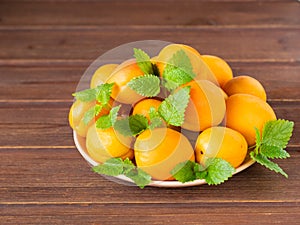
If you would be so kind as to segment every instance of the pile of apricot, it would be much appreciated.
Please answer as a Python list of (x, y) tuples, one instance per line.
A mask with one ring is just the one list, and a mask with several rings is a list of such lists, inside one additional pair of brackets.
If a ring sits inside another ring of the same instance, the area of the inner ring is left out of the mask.
[[(185, 111), (184, 121), (180, 128), (163, 123), (161, 127), (146, 130), (136, 136), (124, 136), (115, 130), (113, 126), (106, 129), (100, 129), (96, 127), (95, 122), (100, 116), (108, 114), (110, 109), (105, 107), (87, 126), (83, 121), (84, 114), (96, 104), (102, 104), (95, 101), (89, 102), (75, 101), (70, 109), (69, 118), (70, 126), (82, 137), (86, 138), (86, 145), (87, 151), (91, 158), (100, 163), (104, 162), (108, 159), (113, 157), (125, 159), (129, 158), (140, 168), (157, 180), (172, 180), (173, 178), (170, 172), (178, 163), (189, 160), (204, 164), (208, 158), (219, 157), (227, 161), (235, 168), (239, 167), (244, 161), (247, 155), (248, 148), (255, 145), (255, 126), (260, 132), (267, 121), (276, 119), (276, 115), (268, 103), (265, 90), (259, 81), (249, 76), (233, 76), (232, 69), (222, 58), (210, 55), (202, 55), (195, 49), (189, 46), (180, 44), (170, 44), (162, 49), (157, 56), (151, 58), (151, 63), (156, 67), (158, 75), (163, 78), (164, 70), (169, 60), (177, 51), (182, 50), (188, 56), (195, 76), (193, 80), (184, 84), (180, 88), (190, 86), (190, 98)], [(120, 64), (111, 64), (103, 65), (95, 71), (90, 83), (90, 88), (94, 88), (104, 83), (114, 83), (111, 96), (110, 106), (122, 105), (122, 109), (119, 113), (119, 117), (135, 114), (140, 114), (149, 119), (149, 111), (151, 107), (157, 109), (166, 96), (162, 93), (150, 98), (142, 96), (130, 88), (127, 84), (134, 78), (145, 75), (140, 68), (135, 59), (130, 59)]]

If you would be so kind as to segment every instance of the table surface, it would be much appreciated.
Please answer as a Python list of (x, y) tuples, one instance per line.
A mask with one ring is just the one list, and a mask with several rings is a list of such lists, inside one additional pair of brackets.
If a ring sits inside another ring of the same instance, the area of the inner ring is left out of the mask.
[[(0, 88), (0, 218), (1, 224), (191, 224), (300, 224), (300, 172), (299, 168), (300, 154), (300, 5), (297, 1), (278, 0), (260, 1), (252, 0), (176, 1), (166, 0), (154, 1), (138, 0), (122, 1), (91, 1), (78, 0), (69, 2), (61, 0), (35, 1), (9, 1), (1, 0), (0, 5)], [(287, 149), (291, 156), (288, 160), (277, 161), (289, 175), (287, 179), (256, 164), (231, 178), (228, 182), (218, 186), (205, 185), (185, 188), (164, 188), (148, 187), (141, 189), (116, 183), (92, 172), (90, 167), (75, 148), (71, 130), (68, 125), (68, 112), (73, 100), (72, 95), (82, 75), (91, 62), (106, 51), (124, 43), (147, 39), (155, 39), (191, 45), (204, 54), (218, 55), (226, 60), (232, 67), (235, 75), (247, 74), (260, 80), (267, 92), (269, 102), (279, 118), (289, 119), (295, 122), (294, 134)]]

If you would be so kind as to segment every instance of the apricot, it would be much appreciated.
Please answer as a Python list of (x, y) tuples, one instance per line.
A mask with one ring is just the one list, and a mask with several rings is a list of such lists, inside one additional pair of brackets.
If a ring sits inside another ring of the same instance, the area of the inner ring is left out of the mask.
[(218, 82), (219, 86), (223, 88), (225, 84), (225, 83), (233, 78), (233, 73), (231, 68), (226, 61), (219, 57), (211, 55), (202, 55), (201, 57), (203, 61), (207, 64), (215, 76)]
[(115, 131), (112, 127), (104, 130), (96, 128), (94, 123), (88, 130), (86, 138), (86, 146), (88, 153), (92, 159), (100, 163), (104, 162), (108, 159), (114, 157), (118, 158), (119, 157), (126, 159), (127, 157), (132, 158), (133, 154), (131, 147), (131, 143), (133, 139), (132, 137), (126, 137), (122, 135)]
[(138, 94), (127, 85), (128, 82), (132, 79), (139, 76), (143, 76), (144, 72), (141, 70), (137, 64), (135, 59), (131, 59), (126, 61), (121, 64), (115, 69), (107, 80), (107, 83), (114, 83), (111, 96), (117, 101), (121, 103), (128, 104), (132, 104), (140, 100), (145, 97)]
[(256, 79), (249, 76), (237, 76), (230, 80), (226, 83), (223, 89), (229, 96), (235, 94), (241, 93), (253, 95), (258, 97), (265, 101), (266, 101), (267, 98), (265, 90), (261, 83), (257, 80)]
[(157, 128), (153, 130), (147, 130), (138, 136), (134, 145), (134, 149), (136, 164), (137, 166), (152, 176), (152, 178), (159, 180), (173, 180), (172, 176), (169, 172), (179, 163), (188, 160), (194, 161), (194, 151), (188, 139), (181, 133), (176, 131), (169, 128)]
[(202, 59), (200, 53), (195, 49), (189, 46), (180, 44), (170, 44), (162, 49), (159, 54), (155, 59), (160, 75), (163, 76), (163, 73), (164, 69), (174, 54), (178, 51), (183, 50), (188, 57), (191, 63), (193, 69), (193, 73), (196, 75), (195, 80), (208, 80), (216, 84), (218, 84), (218, 83), (213, 73), (207, 65)]
[(226, 101), (226, 115), (225, 120), (226, 126), (239, 132), (244, 136), (247, 141), (248, 145), (251, 146), (255, 145), (255, 141), (256, 137), (255, 132), (255, 127), (261, 132), (263, 127), (266, 122), (272, 120), (276, 120), (276, 116), (273, 110), (270, 105), (259, 97), (247, 94), (234, 94), (229, 97)]
[(101, 84), (106, 83), (107, 79), (110, 77), (111, 73), (115, 70), (118, 65), (119, 64), (107, 64), (98, 68), (93, 75), (90, 84), (90, 88), (94, 88)]
[(156, 111), (158, 110), (159, 106), (161, 103), (161, 101), (156, 99), (143, 99), (134, 106), (132, 114), (140, 114), (144, 116), (150, 120), (149, 113), (150, 108), (153, 107), (157, 110)]
[(233, 167), (237, 168), (244, 160), (246, 156), (248, 147), (247, 143), (243, 135), (236, 131), (229, 128), (223, 127), (212, 127), (205, 130), (199, 135), (197, 139), (195, 148), (196, 160), (199, 163), (205, 164), (205, 160), (209, 158), (215, 158), (213, 157), (221, 158), (225, 160), (230, 163)]
[(69, 112), (69, 117), (68, 117), (71, 128), (77, 132), (79, 136), (84, 137), (86, 136), (87, 131), (90, 126), (94, 121), (90, 121), (87, 125), (83, 122), (83, 118), (86, 112), (91, 108), (95, 106), (96, 102), (97, 101), (87, 102), (83, 102), (79, 100), (76, 100), (72, 105)]
[(225, 98), (223, 93), (221, 89), (217, 86), (211, 82), (206, 80), (194, 80), (182, 86), (190, 86), (190, 99), (185, 112), (185, 119), (182, 125), (183, 128), (193, 131), (202, 131), (208, 127), (215, 126), (221, 123), (225, 115), (226, 108), (225, 107)]

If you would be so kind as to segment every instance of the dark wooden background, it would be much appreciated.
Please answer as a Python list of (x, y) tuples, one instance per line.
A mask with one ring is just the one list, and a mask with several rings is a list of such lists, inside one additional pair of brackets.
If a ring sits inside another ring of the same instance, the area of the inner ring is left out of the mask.
[[(90, 0), (65, 1), (61, 0), (35, 1), (0, 0), (0, 224), (184, 224), (300, 224), (300, 172), (299, 168), (300, 152), (300, 2), (293, 0), (271, 0), (267, 1), (249, 0), (180, 1), (164, 0), (156, 1), (136, 0), (100, 1)], [(231, 64), (235, 75), (248, 74), (260, 80), (266, 89), (270, 103), (274, 108), (279, 118), (284, 118), (295, 121), (294, 134), (287, 149), (291, 155), (290, 159), (278, 162), (289, 175), (287, 179), (256, 164), (219, 186), (201, 186), (175, 189), (147, 187), (142, 190), (136, 187), (118, 184), (93, 173), (88, 165), (76, 150), (67, 118), (69, 108), (73, 100), (71, 95), (84, 71), (93, 60), (108, 50), (124, 43), (147, 39), (156, 39), (192, 45), (203, 54), (219, 55)]]

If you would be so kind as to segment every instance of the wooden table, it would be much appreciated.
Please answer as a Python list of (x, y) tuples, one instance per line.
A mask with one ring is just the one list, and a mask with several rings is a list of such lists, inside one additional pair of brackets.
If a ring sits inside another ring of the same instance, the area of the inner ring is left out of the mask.
[[(209, 2), (192, 0), (186, 1), (169, 0), (151, 1), (141, 0), (119, 1), (91, 1), (78, 0), (69, 2), (61, 0), (35, 1), (17, 1), (1, 0), (0, 5), (0, 88), (0, 224), (267, 224), (300, 224), (300, 172), (299, 167), (300, 153), (300, 5), (297, 1), (279, 0), (267, 1), (217, 0)], [(217, 55), (224, 58), (232, 67), (235, 75), (248, 74), (260, 80), (266, 89), (270, 103), (274, 108), (278, 117), (295, 121), (294, 134), (287, 149), (291, 155), (291, 159), (278, 161), (283, 168), (289, 175), (287, 179), (256, 164), (219, 186), (211, 186), (205, 185), (178, 189), (147, 187), (142, 190), (136, 187), (118, 184), (91, 172), (91, 169), (75, 148), (71, 130), (68, 125), (68, 111), (73, 99), (71, 95), (83, 73), (91, 62), (106, 51), (124, 43), (146, 39), (156, 39), (192, 45), (203, 54)]]

